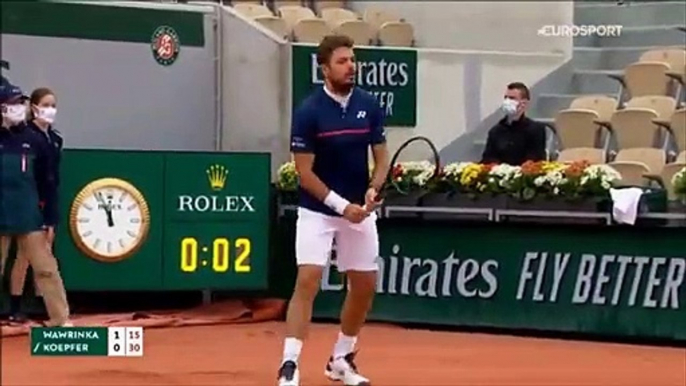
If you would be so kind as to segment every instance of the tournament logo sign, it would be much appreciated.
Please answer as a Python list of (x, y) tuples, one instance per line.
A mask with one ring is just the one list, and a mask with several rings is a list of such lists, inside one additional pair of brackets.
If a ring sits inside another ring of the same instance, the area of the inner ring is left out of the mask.
[(161, 65), (166, 66), (170, 66), (177, 60), (180, 49), (180, 40), (178, 35), (172, 27), (166, 26), (160, 26), (153, 32), (151, 43), (151, 49), (155, 60)]

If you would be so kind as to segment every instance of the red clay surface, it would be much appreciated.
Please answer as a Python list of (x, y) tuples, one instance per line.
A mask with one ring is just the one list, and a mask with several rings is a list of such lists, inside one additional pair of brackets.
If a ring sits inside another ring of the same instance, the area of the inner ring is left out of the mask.
[[(596, 343), (413, 330), (381, 325), (368, 325), (360, 339), (358, 362), (363, 373), (372, 379), (374, 386), (525, 386), (686, 386), (686, 349)], [(275, 372), (281, 356), (283, 324), (278, 322), (153, 329), (145, 330), (144, 354), (143, 358), (73, 357), (30, 357), (28, 336), (4, 337), (2, 344), (2, 385), (100, 386), (109, 385), (194, 385), (275, 386)], [(323, 369), (337, 334), (336, 325), (314, 325), (301, 357), (302, 386), (330, 385), (323, 375)]]

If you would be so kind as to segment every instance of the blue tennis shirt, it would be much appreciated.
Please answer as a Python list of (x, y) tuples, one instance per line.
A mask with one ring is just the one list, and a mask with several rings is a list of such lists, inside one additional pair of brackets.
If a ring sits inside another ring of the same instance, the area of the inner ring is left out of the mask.
[[(291, 152), (296, 153), (314, 153), (313, 171), (327, 187), (352, 203), (363, 205), (365, 194), (370, 182), (368, 151), (370, 146), (385, 143), (384, 120), (384, 113), (375, 97), (366, 91), (356, 87), (352, 91), (346, 107), (331, 97), (322, 87), (316, 90), (301, 103), (294, 113), (291, 131)], [(300, 207), (331, 216), (341, 216), (301, 187), (299, 191), (299, 203)]]

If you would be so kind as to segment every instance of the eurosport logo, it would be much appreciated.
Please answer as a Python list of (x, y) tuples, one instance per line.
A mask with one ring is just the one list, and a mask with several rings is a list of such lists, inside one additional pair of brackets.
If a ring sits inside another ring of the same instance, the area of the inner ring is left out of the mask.
[(621, 33), (623, 26), (619, 25), (545, 25), (537, 31), (538, 36), (551, 37), (572, 37), (587, 36), (610, 37), (616, 37), (621, 36)]

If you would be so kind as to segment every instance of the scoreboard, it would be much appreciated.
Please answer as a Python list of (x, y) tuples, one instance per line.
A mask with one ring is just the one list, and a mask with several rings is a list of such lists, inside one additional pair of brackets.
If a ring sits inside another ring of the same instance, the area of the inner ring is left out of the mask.
[(105, 356), (128, 357), (142, 357), (144, 352), (144, 329), (140, 327), (39, 327), (30, 329), (31, 356)]
[(56, 241), (56, 252), (67, 289), (85, 291), (197, 290), (206, 289), (229, 290), (262, 290), (267, 288), (267, 273), (269, 241), (270, 154), (264, 153), (176, 152), (91, 150), (69, 149), (63, 155), (60, 200), (62, 214)]

